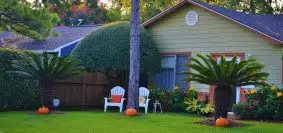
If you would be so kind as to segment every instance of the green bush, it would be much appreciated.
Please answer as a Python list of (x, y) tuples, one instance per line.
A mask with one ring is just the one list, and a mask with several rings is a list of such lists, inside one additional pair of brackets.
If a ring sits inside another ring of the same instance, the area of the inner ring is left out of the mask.
[[(150, 87), (150, 94), (151, 104), (157, 100), (161, 103), (162, 103), (163, 108), (165, 111), (178, 112), (186, 112), (187, 104), (186, 106), (185, 100), (190, 100), (197, 99), (198, 94), (197, 93), (196, 89), (192, 88), (189, 88), (188, 91), (186, 91), (180, 90), (178, 86), (177, 85), (174, 89), (174, 91), (168, 91), (172, 89), (164, 88), (156, 88), (155, 84), (153, 83), (151, 83), (149, 89)], [(206, 111), (202, 109), (208, 109), (206, 108), (201, 108), (203, 112), (204, 111)], [(199, 103), (203, 103), (205, 102), (201, 102)], [(204, 105), (206, 105), (205, 103)]]
[(178, 112), (185, 112), (186, 105), (184, 104), (184, 100), (188, 98), (189, 96), (188, 92), (185, 92), (178, 89), (174, 89), (174, 91), (168, 91), (171, 89), (165, 88), (156, 88), (156, 86), (152, 83), (151, 82), (149, 89), (150, 87), (150, 94), (151, 104), (157, 100), (161, 103), (162, 103), (162, 106), (165, 111)]
[(283, 92), (283, 90), (271, 85), (266, 84), (266, 85), (260, 87), (259, 89), (255, 90), (250, 90), (248, 94), (246, 95), (247, 99), (247, 102), (251, 119), (264, 120), (282, 120), (283, 118), (283, 96), (281, 95)]
[(184, 102), (187, 107), (186, 106), (186, 110), (190, 113), (194, 114), (205, 115), (207, 116), (213, 113), (214, 113), (215, 110), (213, 105), (209, 104), (207, 104), (196, 99), (193, 99), (187, 98)]
[(236, 114), (240, 116), (240, 119), (249, 119), (250, 118), (249, 107), (248, 109), (249, 105), (247, 104), (234, 104), (232, 107), (232, 111), (236, 113)]
[(18, 56), (20, 51), (8, 49), (9, 48), (0, 48), (0, 79), (0, 110), (9, 109), (25, 109), (39, 104), (39, 89), (38, 82), (34, 80), (30, 80), (22, 77), (18, 75), (10, 74), (6, 71), (11, 71), (11, 62), (14, 60), (18, 60), (20, 56)]
[[(102, 26), (95, 30), (83, 39), (75, 48), (72, 52), (72, 56), (78, 58), (81, 62), (82, 65), (90, 71), (100, 71), (129, 72), (130, 53), (129, 55), (130, 43), (130, 26), (129, 22), (116, 22)], [(140, 28), (140, 51), (141, 73), (152, 73), (160, 71), (161, 58), (157, 48), (155, 44), (148, 33), (144, 28)]]
[(151, 103), (154, 103), (155, 101), (159, 101), (162, 105), (164, 111), (172, 111), (173, 95), (173, 93), (168, 90), (170, 89), (166, 88), (151, 88), (150, 95)]
[(188, 94), (188, 98), (191, 99), (197, 99), (198, 98), (198, 94), (195, 88), (191, 87), (190, 89), (189, 87)]

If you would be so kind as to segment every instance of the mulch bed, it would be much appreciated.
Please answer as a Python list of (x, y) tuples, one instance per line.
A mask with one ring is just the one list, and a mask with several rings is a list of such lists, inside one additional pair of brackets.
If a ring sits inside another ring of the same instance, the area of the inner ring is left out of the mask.
[[(249, 125), (247, 124), (245, 124), (245, 123), (233, 120), (229, 120), (229, 126), (227, 127), (244, 127)], [(215, 126), (215, 121), (212, 119), (209, 119), (201, 121), (197, 122), (194, 122), (194, 124), (197, 124), (211, 126)]]
[[(66, 113), (61, 111), (55, 110), (53, 110), (48, 113), (50, 114), (64, 114)], [(30, 114), (38, 115), (37, 111), (32, 111), (30, 112), (27, 113)]]

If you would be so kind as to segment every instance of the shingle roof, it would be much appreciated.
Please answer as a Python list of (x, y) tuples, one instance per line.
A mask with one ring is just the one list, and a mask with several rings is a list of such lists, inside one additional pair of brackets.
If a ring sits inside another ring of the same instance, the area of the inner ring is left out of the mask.
[(148, 27), (148, 26), (167, 14), (172, 12), (177, 9), (183, 5), (188, 3), (205, 9), (211, 12), (224, 17), (239, 24), (268, 38), (274, 43), (279, 44), (283, 44), (283, 14), (273, 15), (274, 14), (266, 15), (256, 15), (248, 14), (229, 9), (224, 8), (197, 1), (198, 0), (183, 0), (183, 1), (154, 17), (143, 23), (143, 26)]
[[(54, 37), (50, 37), (43, 41), (36, 41), (30, 38), (25, 38), (25, 39), (20, 41), (14, 42), (18, 48), (20, 48), (28, 50), (53, 50), (68, 43), (72, 42), (81, 38), (85, 36), (96, 28), (98, 26), (57, 26), (59, 27), (55, 27), (52, 29), (60, 35)], [(11, 32), (10, 34), (9, 32), (10, 36), (6, 36), (7, 32), (3, 32), (5, 33), (0, 33), (0, 38), (4, 39), (6, 38), (11, 37)]]

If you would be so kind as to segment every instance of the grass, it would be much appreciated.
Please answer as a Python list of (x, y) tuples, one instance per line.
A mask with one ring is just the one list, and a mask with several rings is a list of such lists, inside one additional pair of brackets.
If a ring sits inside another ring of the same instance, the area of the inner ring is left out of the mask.
[(58, 114), (43, 116), (28, 114), (25, 112), (5, 112), (0, 114), (0, 133), (283, 133), (283, 124), (274, 123), (254, 122), (247, 122), (249, 126), (237, 128), (217, 128), (206, 126), (201, 125), (193, 124), (194, 121), (198, 121), (205, 118), (198, 117), (180, 114), (150, 114), (145, 116), (137, 117), (132, 118), (124, 117), (117, 113), (89, 112), (66, 112), (66, 114), (60, 115)]

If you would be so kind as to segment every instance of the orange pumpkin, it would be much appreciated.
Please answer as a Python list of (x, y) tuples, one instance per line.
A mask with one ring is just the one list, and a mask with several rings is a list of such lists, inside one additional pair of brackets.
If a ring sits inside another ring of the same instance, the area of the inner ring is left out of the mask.
[(226, 127), (230, 124), (229, 123), (228, 119), (222, 118), (223, 117), (217, 119), (215, 124), (217, 128), (218, 127)]
[(49, 113), (49, 109), (43, 106), (44, 107), (39, 108), (37, 112), (39, 114), (48, 114)]
[(125, 115), (128, 116), (133, 117), (131, 116), (136, 116), (137, 115), (137, 111), (135, 109), (131, 108), (129, 110), (128, 108), (125, 112)]

